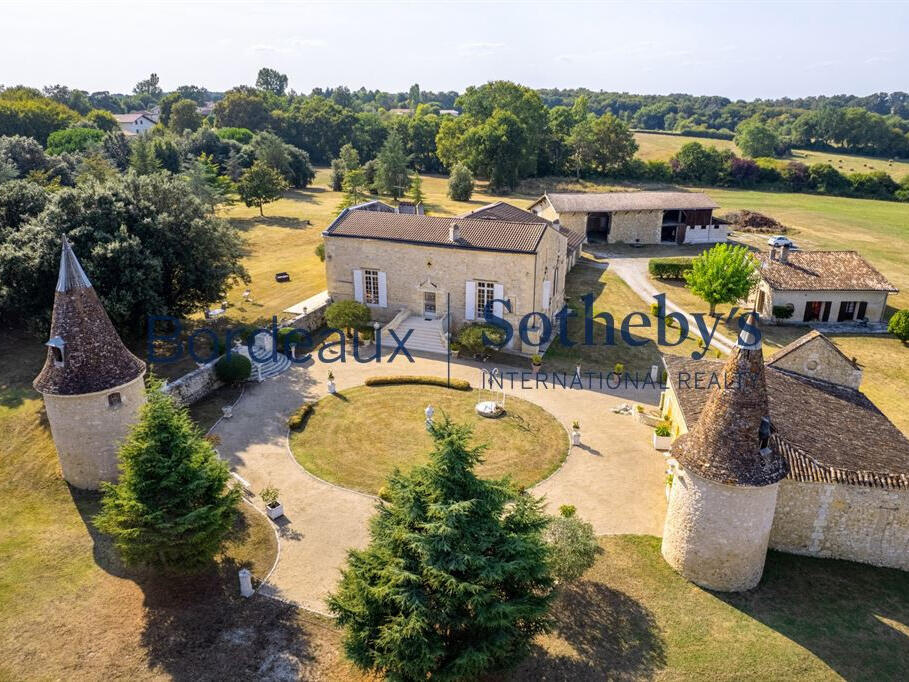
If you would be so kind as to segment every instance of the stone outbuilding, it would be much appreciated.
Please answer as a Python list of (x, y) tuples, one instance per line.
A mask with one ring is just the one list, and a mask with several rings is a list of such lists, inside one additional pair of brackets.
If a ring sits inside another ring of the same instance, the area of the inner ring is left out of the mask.
[(531, 320), (536, 329), (527, 335), (533, 343), (525, 344), (517, 333), (521, 319), (532, 311), (551, 317), (563, 307), (568, 248), (567, 238), (544, 220), (520, 221), (410, 215), (369, 210), (345, 209), (324, 232), (327, 291), (332, 300), (355, 300), (365, 303), (385, 331), (395, 330), (399, 337), (413, 329), (410, 349), (446, 353), (446, 334), (453, 333), (464, 324), (482, 320), (488, 304), (494, 314), (510, 323), (515, 333), (508, 346), (513, 352), (536, 354), (540, 322)]
[(899, 292), (880, 272), (855, 251), (795, 251), (782, 246), (761, 257), (755, 308), (762, 318), (781, 323), (800, 323), (849, 324), (858, 321), (883, 322), (889, 294)]
[(684, 577), (705, 588), (721, 591), (742, 591), (756, 587), (762, 575), (780, 482), (789, 470), (777, 445), (772, 441), (761, 343), (749, 336), (740, 339), (726, 363), (718, 368), (715, 383), (701, 392), (706, 393), (700, 416), (689, 432), (682, 435), (672, 444), (670, 455), (675, 463), (664, 528), (661, 552), (668, 563)]
[(51, 430), (65, 481), (78, 488), (98, 489), (102, 481), (115, 481), (118, 476), (117, 452), (119, 444), (137, 419), (138, 411), (145, 402), (144, 377), (146, 366), (125, 347), (109, 319), (94, 289), (64, 235), (46, 362), (33, 385), (43, 396)]
[(659, 191), (630, 191), (598, 193), (546, 193), (531, 204), (529, 210), (547, 220), (556, 221), (573, 232), (584, 234), (589, 243), (657, 244), (702, 244), (724, 242), (728, 239), (728, 227), (725, 221), (713, 217), (713, 210), (719, 206), (704, 193)]
[[(769, 541), (769, 548), (805, 555), (843, 559), (909, 570), (909, 440), (859, 389), (862, 373), (856, 361), (842, 354), (829, 339), (813, 331), (779, 351), (766, 362), (764, 370), (770, 426), (770, 445), (785, 461), (787, 473), (779, 484)], [(661, 403), (663, 417), (672, 422), (677, 438), (671, 452), (686, 451), (686, 439), (707, 416), (712, 393), (704, 388), (710, 376), (725, 371), (721, 362), (664, 356), (668, 386)], [(678, 463), (686, 469), (684, 453)]]

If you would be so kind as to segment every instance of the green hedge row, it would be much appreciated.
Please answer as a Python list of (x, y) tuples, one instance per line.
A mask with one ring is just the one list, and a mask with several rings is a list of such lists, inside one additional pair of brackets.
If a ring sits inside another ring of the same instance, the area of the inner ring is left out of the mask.
[(671, 258), (655, 258), (650, 260), (648, 268), (651, 276), (657, 277), (663, 279), (684, 279), (686, 273), (691, 271), (693, 258), (681, 257), (673, 257)]
[(367, 378), (365, 382), (367, 386), (399, 385), (408, 384), (418, 384), (445, 387), (449, 387), (456, 390), (467, 391), (471, 390), (470, 384), (467, 380), (452, 378), (449, 383), (445, 378), (432, 376), (406, 375), (400, 375), (396, 376), (384, 376)]

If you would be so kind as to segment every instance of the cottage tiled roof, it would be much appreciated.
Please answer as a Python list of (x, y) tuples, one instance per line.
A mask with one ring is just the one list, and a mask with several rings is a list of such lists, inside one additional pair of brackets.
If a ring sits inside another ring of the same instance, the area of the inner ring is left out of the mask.
[(629, 192), (581, 193), (549, 193), (545, 195), (557, 212), (611, 212), (618, 211), (712, 209), (719, 207), (710, 197), (703, 193), (658, 191), (633, 191)]
[(496, 220), (503, 220), (515, 222), (538, 222), (550, 224), (561, 234), (567, 238), (569, 252), (578, 249), (585, 240), (586, 236), (570, 229), (558, 222), (551, 222), (532, 212), (501, 201), (483, 206), (458, 217), (465, 218), (478, 218)]
[(113, 114), (118, 123), (133, 123), (140, 118), (145, 117), (150, 119), (148, 120), (154, 120), (152, 115), (147, 112), (133, 112), (126, 114)]
[(881, 291), (896, 292), (897, 290), (884, 276), (855, 251), (789, 251), (787, 262), (783, 263), (766, 255), (761, 256), (760, 274), (763, 279), (773, 288), (779, 290), (822, 291), (836, 290)]
[[(392, 241), (443, 247), (524, 253), (534, 253), (547, 227), (547, 223), (538, 223), (499, 221), (418, 215), (392, 214), (372, 211), (346, 210), (322, 233), (328, 237), (352, 237)], [(459, 238), (454, 242), (449, 240), (450, 227), (454, 224), (458, 225)]]
[(768, 401), (763, 357), (760, 345), (740, 341), (733, 350), (727, 362), (717, 369), (718, 382), (704, 391), (704, 403), (699, 417), (686, 434), (680, 437), (672, 444), (671, 453), (685, 468), (705, 478), (728, 485), (761, 486), (773, 484), (785, 477), (789, 470), (779, 451), (772, 447), (762, 447), (760, 434), (763, 420), (769, 417)]
[[(767, 366), (765, 374), (769, 412), (773, 434), (771, 441), (775, 449), (785, 458), (789, 468), (788, 479), (809, 482), (833, 482), (884, 488), (909, 489), (909, 441), (861, 391)], [(667, 354), (664, 358), (670, 383), (677, 397), (685, 422), (690, 429), (700, 421), (707, 404), (709, 392), (703, 388), (703, 378), (722, 369), (722, 363), (705, 359), (698, 361)], [(702, 387), (698, 388), (694, 379), (696, 372), (702, 377)], [(687, 386), (680, 380), (680, 373), (691, 378)]]
[(858, 369), (856, 362), (843, 353), (836, 345), (820, 332), (816, 330), (812, 330), (775, 352), (773, 356), (767, 361), (767, 366), (772, 366), (780, 360), (812, 341), (818, 339), (848, 362), (849, 364)]
[[(77, 395), (107, 390), (128, 383), (145, 373), (145, 364), (126, 349), (110, 321), (96, 293), (73, 252), (68, 241), (64, 237), (47, 354), (45, 365), (33, 384), (40, 393), (60, 395)], [(62, 365), (55, 360), (54, 348), (62, 350)]]

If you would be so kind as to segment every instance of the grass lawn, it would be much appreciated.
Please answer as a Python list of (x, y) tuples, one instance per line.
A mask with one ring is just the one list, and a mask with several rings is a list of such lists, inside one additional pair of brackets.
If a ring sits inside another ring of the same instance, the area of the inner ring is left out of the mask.
[(905, 572), (840, 561), (816, 559), (769, 552), (762, 582), (755, 590), (740, 594), (710, 593), (682, 579), (661, 559), (657, 537), (614, 536), (601, 539), (604, 553), (579, 583), (568, 586), (556, 604), (554, 632), (537, 640), (538, 647), (514, 674), (515, 679), (592, 680), (615, 679), (813, 679), (906, 679), (909, 674), (909, 581)]
[[(566, 298), (571, 306), (576, 306), (577, 317), (568, 318), (568, 338), (577, 344), (572, 347), (563, 346), (556, 337), (544, 356), (545, 368), (574, 372), (575, 364), (580, 363), (583, 371), (612, 371), (616, 363), (623, 364), (626, 372), (643, 375), (655, 364), (660, 365), (660, 349), (656, 347), (657, 331), (656, 327), (628, 329), (635, 344), (647, 340), (646, 345), (637, 346), (626, 343), (621, 336), (621, 323), (631, 312), (644, 312), (653, 321), (647, 304), (619, 277), (591, 260), (581, 260), (566, 277)], [(593, 314), (608, 313), (613, 316), (615, 331), (613, 345), (606, 345), (606, 324), (602, 319), (594, 321), (594, 345), (584, 345), (584, 312), (580, 297), (590, 293), (594, 294)], [(696, 337), (691, 334), (683, 344), (661, 350), (680, 355), (698, 351)], [(667, 337), (670, 343), (678, 339), (677, 330), (667, 328)], [(633, 324), (640, 324), (640, 318), (636, 316)]]
[(95, 531), (90, 520), (98, 508), (98, 494), (73, 490), (62, 479), (40, 396), (29, 386), (44, 360), (44, 346), (30, 337), (1, 334), (4, 350), (0, 357), (0, 494), (9, 501), (0, 511), (0, 679), (213, 679), (269, 677), (283, 664), (296, 666), (302, 677), (343, 679), (350, 672), (338, 653), (339, 636), (329, 621), (262, 597), (248, 601), (239, 597), (236, 572), (240, 566), (249, 567), (258, 580), (272, 567), (278, 549), (270, 522), (244, 502), (234, 535), (216, 566), (199, 577), (164, 580), (121, 565), (106, 538)]
[[(828, 163), (844, 174), (856, 172), (868, 172), (881, 170), (887, 172), (898, 181), (909, 174), (909, 161), (848, 154), (840, 154), (828, 152), (798, 149), (780, 160), (794, 161), (809, 165), (820, 163)], [(703, 138), (690, 136), (641, 132), (635, 132), (634, 137), (640, 147), (636, 155), (645, 160), (667, 160), (672, 156), (685, 144), (692, 142), (698, 142), (707, 147), (714, 147), (720, 149), (730, 149), (738, 155), (742, 155), (732, 140)]]
[(427, 462), (433, 444), (425, 428), (424, 408), (432, 404), (437, 420), (444, 414), (461, 423), (468, 423), (474, 428), (473, 443), (488, 445), (478, 472), (485, 477), (510, 476), (519, 486), (528, 486), (544, 478), (559, 466), (567, 454), (567, 434), (557, 420), (540, 407), (520, 399), (508, 397), (506, 401), (506, 415), (497, 419), (487, 419), (476, 414), (474, 408), (477, 401), (491, 399), (491, 394), (485, 390), (458, 391), (441, 387), (410, 385), (357, 387), (323, 399), (317, 403), (303, 430), (291, 433), (291, 449), (301, 465), (320, 478), (351, 488), (375, 494), (396, 467), (406, 471), (415, 465)]

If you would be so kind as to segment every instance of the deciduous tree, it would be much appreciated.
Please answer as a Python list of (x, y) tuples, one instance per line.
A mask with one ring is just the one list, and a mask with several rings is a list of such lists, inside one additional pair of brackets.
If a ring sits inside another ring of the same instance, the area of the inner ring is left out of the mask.
[(714, 315), (717, 303), (734, 303), (747, 297), (757, 280), (756, 259), (746, 246), (732, 246), (728, 244), (718, 244), (709, 250), (702, 253), (693, 260), (691, 270), (684, 275), (690, 290), (710, 305), (709, 315)]
[(260, 214), (264, 216), (263, 206), (280, 198), (288, 186), (284, 178), (278, 171), (261, 161), (257, 161), (241, 175), (238, 185), (238, 194), (247, 206), (255, 206), (259, 208)]
[(448, 183), (448, 196), (455, 201), (469, 201), (474, 190), (474, 178), (469, 168), (464, 163), (458, 163), (453, 167)]
[(181, 134), (186, 130), (194, 131), (198, 129), (202, 122), (202, 117), (197, 111), (197, 105), (192, 99), (180, 99), (171, 106), (170, 117), (167, 124), (170, 130), (177, 134)]
[(397, 133), (392, 132), (388, 137), (379, 154), (377, 161), (376, 182), (378, 190), (382, 193), (387, 194), (396, 199), (402, 197), (409, 187), (410, 177), (407, 166), (410, 161), (400, 137)]
[(259, 70), (256, 81), (256, 88), (273, 94), (279, 96), (283, 96), (288, 83), (288, 77), (274, 69), (264, 67)]

